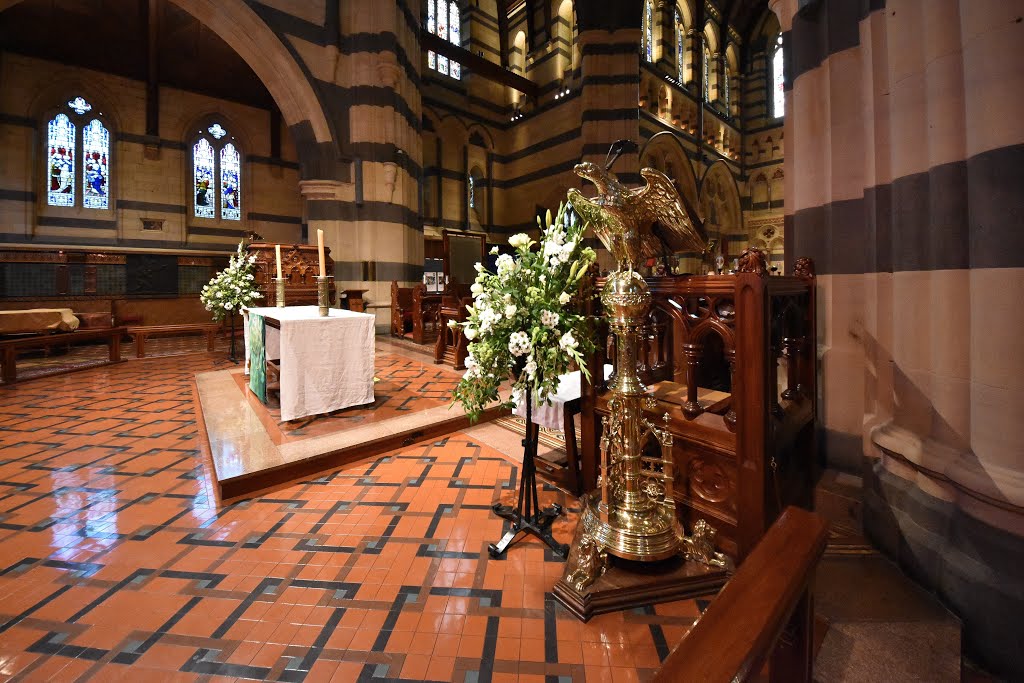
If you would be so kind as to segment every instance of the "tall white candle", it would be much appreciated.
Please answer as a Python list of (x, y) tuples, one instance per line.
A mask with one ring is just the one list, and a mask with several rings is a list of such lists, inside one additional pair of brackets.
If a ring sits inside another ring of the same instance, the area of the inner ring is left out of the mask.
[(322, 277), (326, 276), (323, 230), (318, 228), (317, 233), (319, 260), (319, 268), (320, 276)]
[(276, 265), (277, 277), (279, 280), (283, 279), (282, 275), (281, 254), (281, 249), (279, 244), (275, 245), (276, 259)]

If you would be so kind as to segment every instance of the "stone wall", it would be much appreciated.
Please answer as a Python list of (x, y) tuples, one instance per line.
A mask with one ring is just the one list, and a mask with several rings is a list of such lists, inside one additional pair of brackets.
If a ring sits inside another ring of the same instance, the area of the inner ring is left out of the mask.
[(772, 1), (785, 33), (790, 66), (786, 107), (786, 254), (814, 256), (818, 269), (822, 407), (825, 451), (830, 465), (865, 473), (866, 531), (907, 570), (939, 595), (964, 619), (967, 648), (997, 672), (1014, 679), (1024, 676), (1019, 653), (1024, 645), (1018, 617), (1024, 612), (1024, 461), (1024, 347), (1020, 341), (1024, 312), (1018, 301), (1024, 279), (1024, 193), (1019, 170), (1024, 161), (1024, 124), (1020, 114), (1024, 92), (1024, 1), (948, 0), (824, 1), (798, 15), (796, 0)]
[[(8, 244), (109, 246), (217, 251), (231, 250), (248, 231), (258, 232), (269, 240), (289, 243), (302, 241), (302, 203), (298, 188), (298, 166), (294, 147), (284, 134), (280, 158), (269, 158), (271, 112), (233, 102), (165, 87), (161, 89), (159, 136), (145, 136), (145, 83), (125, 78), (9, 53), (1, 53), (0, 64), (0, 138), (5, 150), (0, 163), (0, 241)], [(110, 210), (98, 210), (47, 206), (46, 123), (54, 111), (67, 110), (67, 100), (82, 94), (111, 131)], [(191, 144), (200, 122), (215, 119), (223, 124), (242, 154), (241, 221), (196, 219), (192, 213)], [(147, 229), (143, 220), (159, 224), (159, 230)]]

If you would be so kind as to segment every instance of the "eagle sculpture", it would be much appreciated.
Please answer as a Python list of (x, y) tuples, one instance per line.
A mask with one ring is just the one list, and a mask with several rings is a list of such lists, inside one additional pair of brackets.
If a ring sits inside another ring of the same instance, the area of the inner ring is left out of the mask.
[(614, 173), (591, 162), (581, 162), (574, 167), (576, 174), (594, 183), (599, 193), (594, 199), (585, 198), (578, 190), (569, 189), (568, 200), (582, 220), (589, 223), (598, 237), (617, 261), (619, 270), (632, 270), (649, 257), (660, 257), (666, 252), (690, 251), (704, 254), (710, 249), (700, 219), (694, 209), (681, 197), (670, 179), (664, 174), (652, 168), (643, 168), (640, 172), (647, 184), (643, 188), (629, 189), (620, 182)]

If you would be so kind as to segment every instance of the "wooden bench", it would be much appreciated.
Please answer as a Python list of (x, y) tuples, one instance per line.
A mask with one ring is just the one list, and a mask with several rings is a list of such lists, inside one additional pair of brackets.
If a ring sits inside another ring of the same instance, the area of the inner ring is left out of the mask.
[(0, 341), (0, 361), (2, 368), (0, 374), (5, 384), (14, 384), (17, 380), (17, 374), (16, 365), (18, 352), (27, 349), (48, 349), (53, 346), (69, 344), (80, 341), (106, 340), (109, 348), (109, 360), (103, 364), (120, 362), (120, 346), (121, 336), (127, 331), (123, 326), (110, 328), (31, 336), (15, 339)]
[(391, 332), (393, 336), (404, 337), (411, 331), (413, 341), (418, 344), (428, 343), (428, 332), (436, 335), (438, 328), (437, 314), (441, 299), (440, 295), (426, 293), (426, 286), (422, 282), (411, 288), (399, 287), (397, 281), (392, 281), (391, 294), (392, 299), (391, 308)]
[(148, 337), (153, 336), (171, 336), (191, 334), (204, 334), (207, 342), (207, 351), (214, 351), (215, 345), (215, 338), (220, 329), (220, 325), (216, 323), (202, 323), (200, 324), (185, 324), (127, 327), (127, 334), (134, 339), (137, 358), (144, 358), (146, 354), (145, 344)]

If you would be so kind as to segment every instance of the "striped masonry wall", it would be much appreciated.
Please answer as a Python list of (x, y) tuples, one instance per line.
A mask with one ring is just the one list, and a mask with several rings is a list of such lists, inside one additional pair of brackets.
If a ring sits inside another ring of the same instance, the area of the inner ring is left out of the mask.
[(1018, 622), (1024, 607), (1024, 464), (1020, 445), (1024, 440), (1024, 308), (1018, 303), (1024, 282), (1024, 190), (1019, 177), (1024, 158), (1024, 51), (1024, 2), (987, 0), (874, 0), (857, 3), (826, 0), (798, 15), (796, 0), (776, 0), (770, 4), (781, 20), (788, 51), (786, 138), (786, 256), (813, 256), (819, 273), (821, 388), (825, 451), (830, 464), (864, 473), (867, 532), (911, 574), (939, 593), (964, 620), (968, 648), (996, 671), (1015, 678), (1024, 675), (1019, 653), (1024, 641)]

